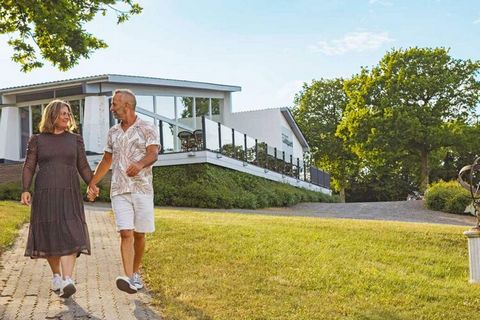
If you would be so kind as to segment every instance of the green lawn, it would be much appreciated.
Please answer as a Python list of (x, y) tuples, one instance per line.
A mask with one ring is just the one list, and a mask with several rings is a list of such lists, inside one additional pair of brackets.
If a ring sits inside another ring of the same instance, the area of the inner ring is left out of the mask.
[(166, 319), (440, 319), (476, 319), (480, 313), (480, 287), (468, 284), (468, 256), (466, 240), (462, 233), (467, 227), (404, 223), (325, 219), (191, 212), (173, 210), (156, 210), (156, 234), (149, 236), (144, 264), (144, 275), (149, 287), (153, 290), (155, 303), (163, 312)]
[(24, 206), (18, 202), (8, 201), (0, 201), (0, 254), (13, 243), (14, 239), (18, 232), (18, 229), (29, 219), (30, 207)]

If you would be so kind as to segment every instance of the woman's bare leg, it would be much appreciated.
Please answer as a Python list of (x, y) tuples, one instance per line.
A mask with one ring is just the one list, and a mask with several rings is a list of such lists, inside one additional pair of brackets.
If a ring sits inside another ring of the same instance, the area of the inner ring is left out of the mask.
[(76, 254), (72, 254), (72, 255), (65, 256), (61, 256), (60, 258), (60, 262), (62, 271), (62, 275), (64, 279), (73, 277), (72, 276), (76, 260)]
[(54, 256), (50, 257), (47, 257), (47, 260), (49, 264), (53, 274), (57, 274), (61, 275), (60, 262), (60, 257), (58, 256)]

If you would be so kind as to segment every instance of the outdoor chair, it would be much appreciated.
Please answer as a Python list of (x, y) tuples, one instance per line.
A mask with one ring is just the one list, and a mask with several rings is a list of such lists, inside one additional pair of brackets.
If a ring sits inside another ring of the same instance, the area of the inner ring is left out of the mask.
[(193, 131), (193, 135), (195, 143), (195, 148), (198, 150), (202, 150), (203, 148), (203, 131), (200, 129)]
[(182, 151), (189, 151), (194, 149), (196, 144), (194, 135), (191, 132), (187, 131), (180, 131), (177, 136), (180, 140), (181, 144), (181, 147)]

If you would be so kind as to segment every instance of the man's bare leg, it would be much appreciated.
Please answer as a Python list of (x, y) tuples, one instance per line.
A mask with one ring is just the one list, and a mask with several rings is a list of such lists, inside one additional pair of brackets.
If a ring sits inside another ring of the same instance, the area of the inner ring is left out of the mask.
[(145, 248), (145, 233), (140, 233), (134, 232), (134, 257), (133, 268), (133, 272), (139, 272), (140, 265), (144, 254)]

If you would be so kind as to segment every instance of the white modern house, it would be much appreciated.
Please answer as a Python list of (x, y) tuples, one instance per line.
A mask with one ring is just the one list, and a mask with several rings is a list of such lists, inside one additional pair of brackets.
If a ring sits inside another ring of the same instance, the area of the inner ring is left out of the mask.
[(287, 108), (280, 108), (241, 112), (232, 112), (232, 95), (242, 89), (238, 86), (180, 80), (108, 74), (0, 89), (0, 163), (20, 162), (24, 160), (27, 143), (30, 136), (39, 132), (38, 126), (44, 106), (55, 97), (69, 102), (79, 126), (79, 133), (83, 136), (89, 160), (93, 166), (99, 160), (106, 142), (107, 131), (116, 121), (109, 112), (110, 100), (116, 89), (127, 88), (133, 91), (137, 98), (137, 114), (158, 126), (163, 148), (157, 166), (196, 163), (209, 163), (287, 183), (297, 186), (330, 194), (329, 175), (309, 166), (303, 159), (309, 148), (308, 144)]

